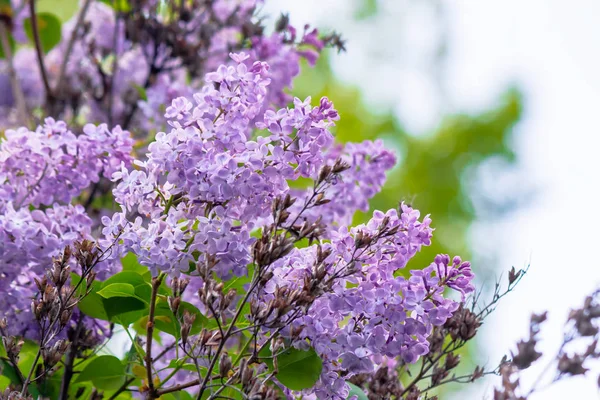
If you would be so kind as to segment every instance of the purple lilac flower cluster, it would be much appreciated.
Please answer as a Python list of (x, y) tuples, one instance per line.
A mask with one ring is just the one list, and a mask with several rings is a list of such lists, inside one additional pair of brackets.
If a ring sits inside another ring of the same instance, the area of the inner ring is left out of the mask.
[[(348, 388), (345, 381), (356, 374), (371, 373), (378, 367), (400, 357), (401, 362), (411, 364), (430, 351), (428, 339), (434, 326), (442, 326), (459, 306), (459, 302), (443, 296), (448, 288), (459, 292), (462, 297), (474, 290), (471, 280), (474, 276), (469, 262), (463, 262), (458, 256), (451, 260), (447, 255), (438, 255), (430, 266), (422, 270), (412, 270), (408, 279), (396, 274), (422, 246), (430, 244), (432, 232), (428, 215), (419, 222), (419, 212), (403, 204), (399, 212), (390, 209), (387, 213), (376, 211), (369, 223), (349, 229), (345, 227), (333, 232), (331, 242), (323, 246), (322, 252), (328, 252), (329, 256), (324, 261), (327, 276), (336, 278), (330, 293), (318, 298), (304, 316), (295, 320), (287, 332), (302, 328), (302, 333), (295, 345), (301, 348), (310, 343), (325, 362), (320, 382), (304, 395), (317, 399), (348, 397)], [(274, 293), (284, 287), (294, 288), (314, 275), (313, 267), (318, 254), (316, 246), (295, 250), (287, 257), (276, 262), (273, 267), (274, 278), (268, 283), (261, 295), (260, 302), (267, 303), (274, 298)], [(384, 229), (396, 233), (380, 236)], [(369, 243), (364, 239), (368, 237), (379, 239)]]
[(44, 274), (49, 262), (67, 245), (84, 238), (91, 238), (92, 219), (88, 216), (83, 206), (68, 204), (93, 182), (97, 182), (102, 177), (109, 177), (122, 165), (131, 165), (132, 141), (128, 133), (117, 127), (111, 131), (104, 125), (85, 125), (83, 135), (76, 136), (68, 130), (65, 123), (47, 118), (44, 125), (33, 131), (23, 128), (5, 131), (5, 138), (0, 141), (0, 286), (4, 294), (0, 300), (0, 307), (5, 315), (16, 314), (19, 323), (10, 325), (15, 332), (36, 331), (36, 326), (29, 313), (29, 304), (35, 291), (33, 278)]
[[(331, 164), (338, 158), (348, 165), (349, 169), (339, 174), (334, 185), (327, 187), (324, 192), (324, 198), (335, 200), (314, 208), (303, 211), (303, 217), (311, 221), (320, 220), (327, 229), (334, 229), (340, 226), (349, 226), (356, 211), (368, 212), (369, 208), (369, 200), (380, 192), (386, 180), (386, 172), (393, 168), (396, 163), (396, 156), (386, 148), (382, 140), (357, 143), (336, 144), (326, 151), (326, 162)], [(294, 190), (290, 191), (299, 199), (291, 208), (292, 213), (300, 213), (303, 204), (312, 196), (312, 190)]]
[[(247, 54), (232, 54), (237, 66), (220, 66), (215, 73), (206, 74), (207, 85), (194, 96), (195, 104), (182, 97), (175, 99), (165, 112), (172, 128), (170, 132), (157, 134), (156, 141), (150, 144), (146, 162), (139, 163), (140, 170), (129, 171), (124, 167), (112, 177), (118, 182), (113, 194), (123, 210), (110, 218), (104, 218), (106, 240), (111, 241), (119, 231), (123, 241), (122, 252), (133, 251), (142, 263), (155, 271), (186, 271), (194, 251), (218, 256), (221, 276), (244, 274), (250, 258), (252, 241), (250, 234), (261, 220), (268, 217), (273, 199), (289, 191), (288, 180), (315, 175), (325, 159), (320, 149), (332, 144), (333, 137), (328, 129), (338, 117), (330, 102), (325, 99), (316, 107), (310, 106), (310, 98), (303, 102), (296, 98), (293, 108), (265, 112), (259, 127), (268, 127), (267, 135), (251, 140), (252, 122), (261, 114), (270, 82), (268, 64), (256, 61), (249, 69), (246, 65)], [(127, 213), (139, 214), (132, 224), (127, 223)]]

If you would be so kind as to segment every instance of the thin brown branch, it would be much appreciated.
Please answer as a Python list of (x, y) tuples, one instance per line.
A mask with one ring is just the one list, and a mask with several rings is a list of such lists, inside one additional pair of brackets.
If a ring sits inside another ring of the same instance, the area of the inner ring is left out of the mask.
[(212, 371), (215, 366), (221, 352), (224, 347), (227, 340), (231, 335), (231, 333), (234, 329), (235, 324), (237, 320), (241, 314), (245, 305), (249, 299), (252, 292), (257, 285), (259, 281), (258, 277), (255, 277), (253, 285), (249, 288), (241, 302), (225, 334), (222, 338), (208, 368), (208, 370), (203, 380), (199, 391), (198, 398), (200, 398), (206, 388), (207, 383), (211, 377)]
[(73, 29), (68, 43), (60, 70), (57, 82), (56, 88), (56, 92), (60, 93), (64, 78), (65, 78), (68, 61), (73, 50), (74, 46), (80, 26), (83, 24), (86, 15), (90, 4), (91, 4), (91, 0), (85, 0), (83, 5), (78, 16), (76, 23)]
[(35, 0), (29, 0), (30, 17), (32, 32), (34, 37), (34, 41), (37, 55), (38, 64), (46, 92), (47, 99), (53, 98), (53, 92), (50, 86), (47, 71), (45, 67), (44, 58), (44, 54), (43, 49), (41, 43), (38, 24), (36, 11), (35, 6)]
[(119, 41), (119, 34), (120, 18), (118, 14), (115, 21), (113, 37), (113, 55), (111, 77), (109, 82), (108, 93), (108, 105), (107, 110), (108, 126), (111, 127), (113, 126), (113, 116), (114, 92), (114, 86), (116, 77), (118, 70), (118, 65), (119, 51), (118, 47)]
[(73, 378), (74, 363), (78, 350), (78, 342), (84, 325), (83, 322), (83, 314), (80, 312), (77, 322), (76, 328), (74, 334), (73, 340), (70, 347), (65, 360), (65, 368), (64, 373), (62, 379), (60, 392), (59, 397), (60, 400), (68, 400), (68, 390), (72, 376)]
[(131, 384), (135, 379), (133, 378), (129, 378), (125, 380), (125, 381), (117, 390), (108, 400), (112, 400), (116, 399), (119, 395), (120, 394), (126, 390), (130, 383)]

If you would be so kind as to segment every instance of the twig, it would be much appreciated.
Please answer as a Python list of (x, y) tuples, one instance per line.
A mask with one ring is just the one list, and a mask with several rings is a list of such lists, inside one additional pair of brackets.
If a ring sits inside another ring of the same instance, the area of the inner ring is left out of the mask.
[(109, 129), (113, 124), (113, 115), (114, 93), (114, 86), (116, 75), (118, 71), (118, 62), (119, 50), (118, 52), (119, 37), (118, 32), (119, 34), (120, 18), (117, 13), (113, 35), (113, 58), (111, 76), (109, 84), (108, 93), (108, 102), (107, 111), (108, 123)]
[(152, 283), (152, 289), (149, 314), (147, 325), (146, 356), (145, 357), (149, 394), (149, 399), (153, 399), (158, 397), (153, 381), (152, 372), (152, 346), (154, 327), (154, 321), (156, 305), (156, 300), (159, 288), (165, 276), (162, 272), (158, 277), (153, 278)]
[(34, 185), (33, 185), (29, 188), (27, 193), (25, 195), (19, 202), (16, 206), (16, 209), (20, 209), (23, 204), (25, 201), (33, 192), (39, 185), (44, 177), (49, 165), (47, 164), (46, 164), (40, 176)]
[(56, 88), (56, 92), (59, 93), (65, 76), (67, 67), (68, 61), (73, 50), (79, 28), (83, 23), (89, 7), (91, 0), (85, 0), (80, 12), (77, 20), (70, 37), (61, 66), (57, 82)]
[(231, 382), (233, 382), (233, 376), (224, 383), (221, 380), (222, 384), (207, 400), (211, 400), (219, 398), (226, 398), (226, 396), (219, 396), (221, 392), (227, 388), (231, 388), (236, 390), (237, 391), (241, 394), (243, 399), (248, 399), (248, 396), (241, 390), (240, 389), (230, 385)]
[(81, 285), (85, 280), (86, 284), (86, 292), (82, 298), (86, 296), (89, 292), (86, 279), (89, 274), (97, 263), (101, 261), (103, 256), (112, 248), (120, 236), (120, 232), (112, 245), (102, 252), (95, 255), (94, 259), (90, 261), (90, 265), (84, 270), (82, 266), (82, 275), (76, 285), (70, 289), (69, 293), (64, 301), (59, 296), (60, 304), (59, 311), (54, 318), (50, 320), (49, 324), (42, 326), (42, 336), (40, 340), (40, 345), (28, 374), (24, 381), (21, 392), (21, 396), (24, 396), (27, 391), (28, 386), (32, 381), (32, 376), (45, 346), (60, 332), (51, 333), (54, 326), (60, 319), (61, 315), (69, 301), (78, 291)]
[(227, 340), (229, 338), (237, 320), (241, 314), (247, 301), (248, 301), (252, 292), (259, 282), (258, 276), (255, 276), (254, 282), (253, 284), (246, 293), (239, 306), (225, 334), (222, 338), (208, 368), (208, 370), (202, 382), (198, 395), (198, 399), (200, 399), (205, 389), (209, 379), (211, 376), (212, 371)]
[(46, 68), (44, 62), (44, 55), (43, 50), (40, 39), (38, 25), (37, 16), (35, 8), (35, 0), (30, 0), (29, 3), (30, 12), (30, 16), (32, 31), (34, 38), (35, 46), (37, 54), (37, 58), (40, 71), (46, 92), (47, 98), (52, 100), (53, 94), (52, 90), (50, 86)]
[[(400, 399), (405, 394), (409, 392), (409, 390), (419, 382), (432, 367), (434, 367), (441, 358), (448, 353), (449, 348), (456, 343), (453, 341), (449, 343), (435, 359), (423, 359), (420, 370), (416, 377), (408, 384), (400, 394)], [(426, 361), (430, 361), (430, 365), (426, 366)], [(451, 351), (455, 351), (458, 347), (454, 347)], [(459, 348), (463, 346), (459, 346)]]
[(119, 395), (121, 393), (125, 391), (129, 385), (130, 384), (136, 379), (132, 378), (129, 378), (125, 380), (125, 381), (117, 390), (108, 400), (112, 400), (116, 399)]
[(70, 347), (66, 357), (65, 364), (65, 368), (64, 373), (62, 379), (60, 392), (59, 397), (60, 400), (68, 400), (68, 391), (69, 385), (73, 375), (73, 368), (78, 349), (78, 343), (77, 343), (83, 327), (83, 315), (84, 314), (80, 313), (78, 318), (73, 340)]

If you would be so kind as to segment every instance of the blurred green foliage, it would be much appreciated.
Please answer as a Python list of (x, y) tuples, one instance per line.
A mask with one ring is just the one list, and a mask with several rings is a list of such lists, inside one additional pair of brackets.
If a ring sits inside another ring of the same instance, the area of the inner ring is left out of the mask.
[[(469, 227), (475, 218), (475, 211), (468, 192), (464, 173), (490, 157), (503, 158), (509, 165), (515, 162), (515, 155), (510, 143), (511, 130), (522, 114), (522, 99), (517, 89), (510, 89), (500, 98), (495, 108), (477, 115), (452, 115), (444, 117), (435, 132), (425, 136), (413, 136), (403, 128), (401, 123), (390, 111), (372, 110), (364, 102), (359, 89), (340, 82), (334, 76), (327, 57), (323, 57), (314, 68), (304, 68), (301, 76), (295, 81), (294, 94), (300, 97), (312, 95), (315, 101), (322, 96), (328, 96), (339, 110), (341, 119), (337, 122), (336, 135), (341, 142), (371, 140), (381, 137), (389, 147), (397, 151), (399, 163), (389, 174), (385, 189), (371, 201), (371, 211), (375, 209), (385, 210), (397, 206), (399, 201), (405, 201), (425, 214), (431, 214), (435, 230), (433, 244), (421, 252), (410, 264), (413, 269), (427, 266), (438, 253), (460, 254), (464, 259), (471, 256), (467, 235)], [(370, 216), (370, 212), (356, 214), (355, 223), (365, 222)]]

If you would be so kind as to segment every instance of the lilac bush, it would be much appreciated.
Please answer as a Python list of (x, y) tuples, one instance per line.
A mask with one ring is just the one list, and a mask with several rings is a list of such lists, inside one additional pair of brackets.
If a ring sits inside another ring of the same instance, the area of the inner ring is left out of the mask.
[[(397, 159), (380, 141), (336, 144), (333, 129), (340, 116), (330, 99), (295, 99), (290, 93), (302, 59), (312, 66), (325, 46), (344, 47), (338, 34), (323, 34), (307, 26), (297, 31), (283, 15), (269, 34), (258, 15), (259, 0), (169, 1), (82, 1), (77, 15), (53, 33), (47, 30), (56, 23), (53, 15), (36, 13), (35, 2), (3, 2), (0, 24), (5, 67), (2, 124), (8, 127), (0, 139), (0, 297), (3, 388), (2, 399), (58, 398), (123, 399), (131, 398), (164, 399), (334, 399), (427, 398), (429, 389), (465, 378), (448, 375), (460, 363), (459, 351), (472, 337), (501, 296), (511, 291), (524, 273), (512, 271), (506, 293), (496, 293), (490, 303), (477, 311), (471, 264), (457, 256), (439, 255), (427, 266), (409, 262), (432, 238), (431, 219), (404, 202), (390, 210), (373, 212), (367, 224), (353, 225), (354, 213), (369, 210), (369, 200), (381, 190)], [(121, 359), (104, 351), (115, 329), (124, 330), (130, 339), (128, 350)], [(477, 369), (466, 377), (472, 381), (493, 371), (508, 376), (505, 359), (496, 371)], [(401, 378), (420, 365), (420, 373), (409, 383)]]

